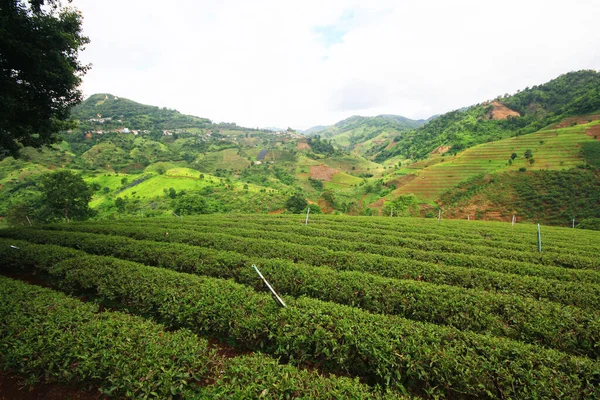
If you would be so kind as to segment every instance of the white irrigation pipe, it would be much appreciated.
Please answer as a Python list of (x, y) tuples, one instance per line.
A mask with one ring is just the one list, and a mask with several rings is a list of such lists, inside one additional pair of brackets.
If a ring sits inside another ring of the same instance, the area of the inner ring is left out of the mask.
[(540, 225), (540, 224), (538, 224), (538, 249), (541, 254), (542, 251), (541, 232)]
[(275, 291), (261, 273), (256, 266), (257, 265), (252, 265), (252, 266), (266, 285), (275, 297), (277, 302), (279, 303), (279, 305), (285, 308), (286, 306), (283, 300), (279, 297)]

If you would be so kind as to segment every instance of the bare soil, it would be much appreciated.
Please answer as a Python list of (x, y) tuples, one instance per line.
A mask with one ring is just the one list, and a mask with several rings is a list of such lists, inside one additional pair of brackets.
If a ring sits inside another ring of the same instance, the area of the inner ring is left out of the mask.
[(338, 170), (329, 167), (323, 164), (317, 166), (310, 166), (310, 176), (315, 179), (322, 179), (320, 180), (331, 182), (334, 174), (338, 172)]
[(433, 150), (430, 154), (434, 155), (435, 154), (443, 154), (447, 152), (450, 148), (450, 146), (439, 146), (439, 147)]
[(297, 150), (311, 150), (311, 148), (309, 144), (307, 142), (303, 141), (298, 141), (297, 146)]
[(597, 140), (600, 140), (600, 125), (596, 125), (586, 130), (585, 134), (593, 138), (596, 137)]
[(590, 115), (588, 116), (572, 117), (564, 119), (563, 121), (559, 123), (555, 126), (552, 127), (554, 128), (564, 128), (576, 125), (585, 124), (600, 119), (600, 115)]
[(521, 115), (518, 112), (510, 109), (504, 105), (495, 101), (490, 103), (493, 107), (491, 114), (491, 119), (496, 120), (504, 120), (510, 117), (517, 117)]

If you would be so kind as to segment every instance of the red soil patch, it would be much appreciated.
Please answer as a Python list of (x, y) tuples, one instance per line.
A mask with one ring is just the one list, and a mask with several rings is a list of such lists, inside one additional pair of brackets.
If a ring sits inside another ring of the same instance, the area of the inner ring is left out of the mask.
[(491, 119), (496, 120), (504, 120), (510, 117), (519, 117), (520, 113), (510, 109), (504, 105), (498, 102), (494, 101), (490, 103), (493, 107), (491, 114)]
[(585, 134), (593, 138), (596, 137), (597, 140), (600, 140), (600, 125), (596, 125), (586, 130)]
[(369, 207), (376, 208), (383, 208), (385, 200), (384, 198), (381, 198), (376, 201), (370, 204), (369, 203)]
[(336, 169), (328, 167), (322, 164), (318, 166), (310, 166), (310, 176), (315, 179), (322, 179), (320, 180), (331, 182), (334, 174), (338, 172)]
[(319, 198), (317, 203), (323, 213), (328, 214), (334, 212), (334, 210), (330, 203), (325, 200), (326, 199), (320, 198)]
[(307, 142), (303, 141), (298, 141), (297, 146), (297, 150), (311, 150), (311, 148), (309, 144)]
[(285, 208), (281, 208), (283, 209), (272, 210), (274, 211), (269, 211), (268, 214), (283, 214), (281, 213), (285, 212)]
[(434, 155), (435, 154), (443, 154), (447, 152), (450, 148), (450, 146), (439, 146), (439, 147), (433, 150), (430, 154)]
[(593, 121), (600, 119), (600, 115), (591, 115), (587, 116), (583, 116), (566, 118), (561, 122), (554, 126), (552, 127), (555, 128), (563, 128), (573, 126), (575, 125), (586, 124)]

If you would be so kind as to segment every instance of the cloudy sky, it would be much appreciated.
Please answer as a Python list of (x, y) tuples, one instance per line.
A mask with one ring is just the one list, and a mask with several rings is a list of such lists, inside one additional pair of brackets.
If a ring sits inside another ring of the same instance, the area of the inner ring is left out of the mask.
[(313, 0), (223, 0), (219, 1), (189, 0), (72, 0), (84, 16), (84, 32), (92, 40), (80, 57), (93, 68), (85, 77), (83, 87), (85, 95), (106, 92), (147, 104), (169, 107), (185, 113), (252, 127), (274, 126), (301, 129), (334, 123), (351, 115), (397, 114), (416, 119), (425, 118), (547, 81), (570, 70), (600, 69), (600, 31), (598, 27), (599, 0), (506, 0), (502, 2), (475, 0), (399, 0), (395, 1)]

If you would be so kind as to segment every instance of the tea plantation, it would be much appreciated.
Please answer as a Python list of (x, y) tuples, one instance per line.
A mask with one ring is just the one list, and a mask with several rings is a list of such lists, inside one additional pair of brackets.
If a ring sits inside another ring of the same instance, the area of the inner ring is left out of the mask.
[[(306, 225), (303, 215), (214, 215), (168, 219), (154, 218), (47, 225), (0, 230), (0, 356), (4, 370), (37, 381), (67, 384), (119, 397), (154, 398), (520, 398), (600, 398), (600, 232), (541, 226), (542, 252), (538, 248), (537, 225), (469, 221), (316, 215)], [(287, 305), (279, 306), (251, 265), (256, 265)]]

